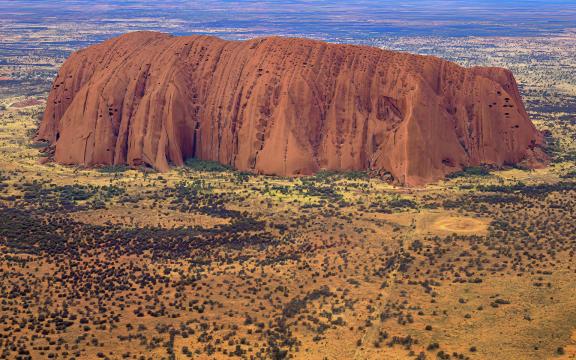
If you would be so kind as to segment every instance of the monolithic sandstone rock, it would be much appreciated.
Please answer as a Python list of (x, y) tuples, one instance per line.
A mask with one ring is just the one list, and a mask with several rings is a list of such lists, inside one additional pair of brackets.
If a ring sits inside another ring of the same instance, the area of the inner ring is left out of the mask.
[(332, 44), (312, 40), (275, 37), (238, 42), (206, 36), (177, 37), (153, 32), (138, 32), (121, 36), (72, 54), (62, 67), (53, 85), (38, 137), (56, 144), (55, 161), (66, 164), (109, 164), (150, 165), (162, 172), (192, 157), (220, 162), (245, 171), (281, 175), (312, 174), (319, 170), (367, 170), (390, 173), (401, 184), (418, 185), (439, 179), (464, 167), (485, 164), (503, 165), (524, 161), (533, 165), (544, 159), (540, 149), (542, 137), (528, 118), (511, 71), (499, 68), (464, 68), (439, 58), (388, 51), (370, 47)]

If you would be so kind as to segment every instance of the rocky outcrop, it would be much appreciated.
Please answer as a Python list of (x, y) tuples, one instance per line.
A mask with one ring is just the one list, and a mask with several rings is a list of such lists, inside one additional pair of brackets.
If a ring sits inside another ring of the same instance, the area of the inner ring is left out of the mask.
[(228, 164), (240, 170), (279, 175), (311, 174), (319, 170), (368, 170), (390, 174), (401, 183), (414, 186), (436, 180), (465, 167), (484, 164), (504, 165), (526, 161), (537, 164), (543, 156), (539, 148), (543, 139), (527, 116), (515, 81), (510, 71), (499, 68), (464, 68), (438, 58), (388, 51), (370, 47), (332, 44), (312, 40), (275, 37), (236, 42), (207, 36), (176, 37), (155, 32), (137, 32), (124, 35), (76, 52), (64, 63), (52, 87), (38, 137), (55, 144), (55, 161), (66, 164), (111, 164), (148, 165), (163, 171), (192, 157)]

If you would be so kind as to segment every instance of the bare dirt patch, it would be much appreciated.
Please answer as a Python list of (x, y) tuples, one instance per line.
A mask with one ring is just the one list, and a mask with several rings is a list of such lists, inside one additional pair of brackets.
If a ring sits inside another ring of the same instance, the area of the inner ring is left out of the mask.
[(459, 216), (441, 216), (431, 224), (430, 229), (434, 231), (446, 232), (463, 234), (482, 234), (486, 232), (488, 225), (486, 219), (481, 219), (469, 217)]
[(426, 234), (447, 235), (455, 233), (461, 235), (486, 235), (490, 219), (457, 214), (449, 211), (424, 211), (422, 212), (411, 212), (395, 214), (378, 215), (385, 220), (403, 227), (414, 227), (417, 234)]
[(557, 349), (557, 354), (560, 355), (559, 359), (566, 359), (564, 360), (572, 359), (576, 359), (576, 331), (575, 329), (572, 333), (571, 340), (569, 344), (565, 347), (564, 347)]

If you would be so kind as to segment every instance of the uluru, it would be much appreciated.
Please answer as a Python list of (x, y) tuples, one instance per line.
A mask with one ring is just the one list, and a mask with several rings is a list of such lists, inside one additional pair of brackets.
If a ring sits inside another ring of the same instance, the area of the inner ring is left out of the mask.
[(73, 53), (63, 65), (54, 81), (37, 137), (54, 145), (54, 160), (62, 164), (104, 165), (121, 164), (150, 166), (160, 171), (183, 165), (188, 158), (217, 161), (243, 171), (282, 176), (307, 175), (322, 170), (348, 171), (363, 170), (390, 175), (399, 183), (411, 186), (425, 184), (467, 167), (487, 164), (497, 166), (522, 162), (533, 165), (543, 161), (543, 137), (529, 119), (512, 73), (506, 69), (481, 67), (467, 68), (435, 57), (415, 55), (365, 46), (333, 44), (309, 39), (271, 37), (240, 41), (228, 41), (210, 36), (175, 36), (154, 32), (133, 32)]

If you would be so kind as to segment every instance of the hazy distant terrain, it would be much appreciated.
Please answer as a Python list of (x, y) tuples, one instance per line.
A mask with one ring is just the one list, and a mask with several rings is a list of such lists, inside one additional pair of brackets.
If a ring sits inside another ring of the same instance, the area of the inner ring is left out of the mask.
[[(423, 1), (416, 0), (390, 1), (365, 0), (357, 1), (254, 0), (242, 1), (214, 0), (193, 2), (189, 1), (159, 1), (153, 2), (129, 1), (4, 1), (0, 2), (1, 17), (17, 24), (12, 31), (35, 32), (31, 27), (39, 25), (43, 27), (74, 25), (88, 31), (92, 25), (104, 31), (120, 32), (144, 28), (174, 32), (192, 32), (219, 33), (227, 37), (279, 34), (298, 36), (319, 37), (332, 40), (353, 41), (391, 33), (406, 35), (480, 36), (507, 34), (516, 36), (539, 35), (562, 31), (574, 25), (576, 6), (573, 1), (518, 1), (514, 0), (494, 1), (441, 0)], [(127, 19), (133, 20), (129, 25)]]

